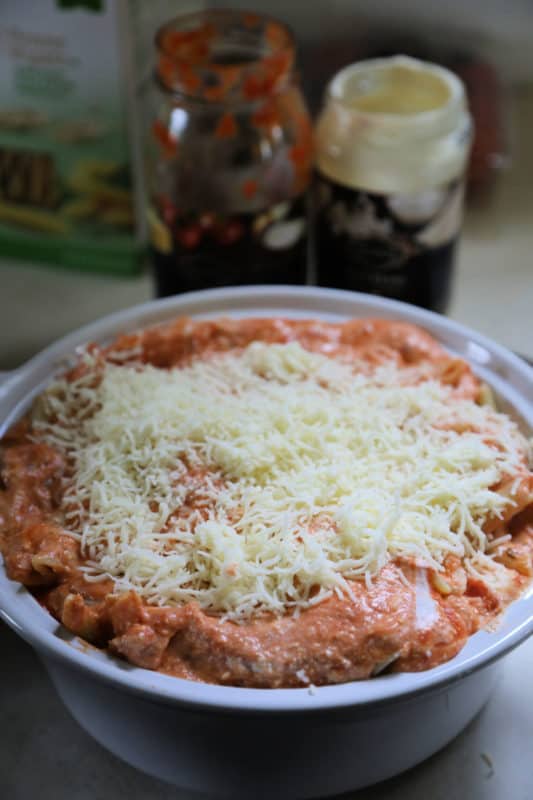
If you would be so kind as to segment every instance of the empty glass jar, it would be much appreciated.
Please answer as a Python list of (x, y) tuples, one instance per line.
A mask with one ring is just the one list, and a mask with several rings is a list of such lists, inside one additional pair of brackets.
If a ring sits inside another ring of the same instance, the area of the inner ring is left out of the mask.
[(294, 68), (295, 46), (289, 30), (273, 19), (236, 10), (210, 10), (175, 19), (161, 28), (156, 37), (157, 59), (148, 134), (148, 161), (149, 225), (158, 296), (213, 286), (267, 283), (304, 283), (306, 278), (306, 194), (310, 179), (312, 154), (312, 128)]

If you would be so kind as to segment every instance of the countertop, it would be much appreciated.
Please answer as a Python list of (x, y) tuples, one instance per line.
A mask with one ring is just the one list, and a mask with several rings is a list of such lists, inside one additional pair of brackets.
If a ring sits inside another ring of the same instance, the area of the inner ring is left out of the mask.
[[(8, 800), (120, 800), (194, 800), (192, 796), (135, 771), (102, 749), (73, 721), (60, 702), (38, 658), (26, 644), (0, 622), (0, 708), (3, 723), (0, 730), (0, 796)], [(449, 315), (524, 355), (533, 358), (533, 218), (530, 194), (533, 183), (533, 94), (532, 90), (515, 96), (514, 113), (520, 123), (514, 125), (513, 165), (502, 173), (490, 197), (482, 204), (468, 209)], [(404, 774), (372, 788), (343, 796), (348, 800), (516, 800), (530, 800), (533, 796), (533, 723), (533, 638), (506, 658), (503, 677), (487, 706), (457, 739), (428, 761)], [(128, 279), (78, 273), (9, 261), (0, 262), (0, 370), (14, 369), (55, 338), (100, 316), (151, 298), (153, 288), (148, 274)]]
[[(516, 92), (510, 105), (510, 129), (512, 133), (512, 161), (498, 175), (490, 191), (468, 206), (458, 257), (448, 316), (473, 328), (506, 346), (533, 359), (533, 202), (530, 197), (533, 180), (533, 85)], [(46, 345), (69, 331), (111, 312), (150, 299), (153, 295), (152, 280), (147, 272), (131, 279), (57, 269), (2, 259), (0, 242), (0, 370), (15, 368)]]

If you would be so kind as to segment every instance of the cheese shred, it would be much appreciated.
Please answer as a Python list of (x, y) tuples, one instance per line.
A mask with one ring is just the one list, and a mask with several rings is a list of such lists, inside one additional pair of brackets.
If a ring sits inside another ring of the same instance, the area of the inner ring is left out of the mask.
[(521, 475), (527, 444), (510, 419), (491, 408), (452, 396), (451, 389), (430, 378), (418, 379), (389, 362), (372, 369), (364, 362), (347, 362), (306, 351), (297, 343), (278, 345), (254, 342), (242, 351), (222, 354), (169, 370), (138, 363), (102, 363), (86, 352), (84, 375), (73, 380), (58, 379), (41, 398), (34, 412), (34, 433), (66, 454), (70, 468), (63, 497), (64, 525), (80, 542), (88, 582), (112, 577), (118, 591), (134, 590), (150, 604), (179, 605), (195, 601), (205, 610), (237, 621), (265, 612), (301, 611), (333, 595), (349, 594), (352, 579), (371, 579), (390, 558), (406, 557), (439, 570), (450, 552), (469, 562), (489, 550), (484, 525), (488, 518), (500, 517), (513, 501), (513, 495), (497, 489), (507, 476)]

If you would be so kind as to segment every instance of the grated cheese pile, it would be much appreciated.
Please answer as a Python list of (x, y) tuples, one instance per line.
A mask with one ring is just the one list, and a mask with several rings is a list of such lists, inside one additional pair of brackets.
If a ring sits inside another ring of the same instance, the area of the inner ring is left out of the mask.
[(368, 580), (393, 556), (409, 556), (438, 569), (449, 552), (473, 561), (488, 548), (483, 526), (488, 516), (502, 515), (517, 486), (500, 492), (493, 489), (503, 477), (523, 473), (526, 444), (511, 420), (487, 406), (451, 397), (451, 389), (429, 378), (413, 386), (415, 375), (388, 362), (370, 371), (367, 363), (347, 363), (303, 350), (299, 344), (273, 345), (255, 342), (239, 353), (222, 354), (180, 369), (164, 370), (149, 365), (97, 363), (86, 353), (87, 373), (76, 381), (57, 380), (44, 395), (34, 415), (34, 431), (69, 456), (73, 472), (64, 489), (65, 527), (81, 542), (87, 581), (111, 576), (118, 591), (133, 589), (152, 604), (181, 604), (196, 600), (203, 609), (237, 621), (265, 611), (279, 613), (306, 608), (333, 594), (350, 593), (349, 579), (364, 577)]

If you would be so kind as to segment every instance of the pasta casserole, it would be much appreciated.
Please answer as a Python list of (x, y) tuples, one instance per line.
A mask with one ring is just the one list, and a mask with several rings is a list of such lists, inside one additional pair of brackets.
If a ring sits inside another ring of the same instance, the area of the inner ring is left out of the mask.
[(166, 325), (119, 337), (108, 346), (88, 345), (77, 353), (75, 363), (52, 383), (1, 442), (0, 547), (9, 577), (26, 585), (45, 608), (75, 635), (136, 665), (192, 680), (246, 687), (297, 687), (366, 679), (386, 671), (419, 671), (452, 659), (475, 631), (495, 625), (506, 606), (522, 594), (533, 577), (533, 477), (529, 467), (529, 444), (511, 418), (495, 409), (489, 388), (480, 382), (466, 362), (450, 355), (429, 334), (409, 323), (362, 318), (342, 323), (278, 318), (195, 320), (180, 318)]

